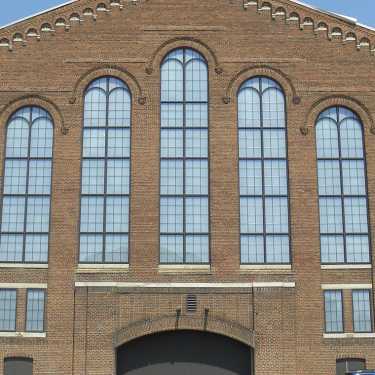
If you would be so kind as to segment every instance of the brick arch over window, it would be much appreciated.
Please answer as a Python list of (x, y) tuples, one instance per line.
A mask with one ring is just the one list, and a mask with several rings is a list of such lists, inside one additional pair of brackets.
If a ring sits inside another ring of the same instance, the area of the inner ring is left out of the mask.
[(137, 338), (161, 332), (179, 330), (205, 331), (225, 336), (231, 338), (247, 345), (255, 349), (255, 336), (254, 331), (235, 322), (230, 321), (221, 318), (208, 316), (196, 317), (174, 314), (176, 315), (161, 316), (154, 319), (146, 319), (131, 323), (115, 332), (113, 336), (113, 347), (117, 348)]
[(126, 83), (129, 89), (132, 94), (137, 100), (138, 104), (143, 105), (146, 103), (146, 99), (144, 95), (143, 90), (140, 84), (134, 75), (126, 70), (122, 68), (115, 66), (108, 66), (104, 67), (97, 67), (90, 70), (83, 74), (77, 81), (75, 85), (73, 90), (73, 94), (69, 100), (70, 104), (75, 104), (82, 105), (85, 92), (90, 83), (97, 79), (101, 77), (107, 76), (111, 76), (119, 79)]
[(154, 71), (160, 67), (164, 59), (171, 51), (181, 48), (189, 48), (195, 50), (202, 55), (206, 59), (209, 66), (210, 71), (212, 67), (215, 70), (216, 74), (222, 74), (223, 70), (219, 62), (216, 54), (210, 46), (196, 38), (190, 37), (177, 37), (166, 41), (162, 44), (156, 49), (146, 67), (146, 73), (150, 75), (154, 73)]

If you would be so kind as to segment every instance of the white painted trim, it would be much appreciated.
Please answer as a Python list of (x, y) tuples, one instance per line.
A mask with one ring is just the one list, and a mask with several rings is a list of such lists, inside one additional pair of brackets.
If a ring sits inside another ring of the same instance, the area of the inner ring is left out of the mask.
[(323, 270), (327, 270), (346, 269), (371, 269), (373, 265), (369, 264), (333, 264), (331, 265), (321, 265), (321, 269)]
[(322, 284), (321, 286), (323, 290), (343, 290), (368, 289), (372, 289), (372, 284)]
[(41, 283), (0, 283), (0, 289), (47, 289), (47, 284)]
[(48, 269), (48, 264), (43, 264), (25, 263), (0, 263), (0, 268), (27, 268), (44, 269)]
[(263, 265), (240, 265), (240, 270), (244, 270), (245, 271), (250, 270), (248, 271), (257, 270), (271, 270), (280, 271), (291, 270), (292, 268), (293, 267), (289, 264), (290, 265), (265, 265), (261, 264)]
[(0, 332), (0, 337), (10, 337), (15, 338), (13, 337), (26, 338), (45, 338), (47, 333), (43, 332), (5, 332)]
[(76, 273), (109, 273), (128, 272), (129, 270), (129, 264), (79, 264), (76, 270)]
[(375, 333), (347, 333), (333, 334), (329, 334), (325, 333), (323, 336), (328, 339), (341, 339), (360, 338), (375, 338)]
[(76, 282), (75, 285), (77, 287), (103, 287), (126, 288), (251, 288), (255, 287), (260, 288), (295, 288), (295, 282), (265, 282), (243, 283), (154, 283), (132, 282), (90, 282)]

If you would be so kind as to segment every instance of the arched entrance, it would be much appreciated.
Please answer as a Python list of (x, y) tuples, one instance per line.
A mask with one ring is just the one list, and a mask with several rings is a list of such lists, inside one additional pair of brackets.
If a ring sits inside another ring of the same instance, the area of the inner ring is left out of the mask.
[(135, 339), (118, 348), (117, 353), (117, 375), (240, 375), (253, 375), (253, 357), (251, 348), (240, 342), (224, 336), (213, 333), (189, 330), (179, 330), (177, 331), (168, 331), (154, 334)]

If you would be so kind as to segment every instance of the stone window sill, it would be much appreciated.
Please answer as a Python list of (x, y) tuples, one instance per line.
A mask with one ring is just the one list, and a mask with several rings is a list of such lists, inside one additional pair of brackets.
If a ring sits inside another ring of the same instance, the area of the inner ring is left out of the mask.
[(273, 265), (263, 264), (255, 265), (257, 264), (254, 264), (250, 265), (240, 265), (240, 270), (243, 271), (278, 271), (276, 272), (285, 271), (291, 271), (293, 267), (289, 264), (277, 264)]
[(169, 264), (165, 265), (159, 265), (159, 273), (210, 273), (211, 269), (210, 265), (185, 265), (177, 264)]
[(29, 263), (0, 263), (0, 268), (27, 268), (44, 269), (48, 269), (48, 264)]
[(334, 264), (330, 265), (328, 264), (326, 265), (321, 265), (321, 269), (324, 270), (338, 270), (349, 269), (347, 270), (356, 269), (371, 269), (373, 265), (369, 264)]
[(0, 337), (20, 338), (44, 338), (46, 337), (46, 333), (44, 332), (0, 332)]
[(129, 270), (129, 264), (79, 264), (78, 269), (77, 267), (76, 273), (119, 273), (128, 272)]
[(354, 339), (361, 338), (375, 338), (375, 333), (347, 333), (329, 334), (325, 333), (323, 336), (327, 339), (351, 339), (356, 338)]

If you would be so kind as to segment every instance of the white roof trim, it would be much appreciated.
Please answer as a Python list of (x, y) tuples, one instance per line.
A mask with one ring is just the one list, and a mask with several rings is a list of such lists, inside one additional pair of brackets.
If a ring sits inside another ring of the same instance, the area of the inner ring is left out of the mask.
[(37, 16), (41, 15), (60, 8), (73, 3), (80, 0), (71, 0), (64, 3), (47, 9), (31, 15), (14, 21), (3, 26), (0, 26), (0, 30), (12, 26), (16, 24), (24, 21)]

